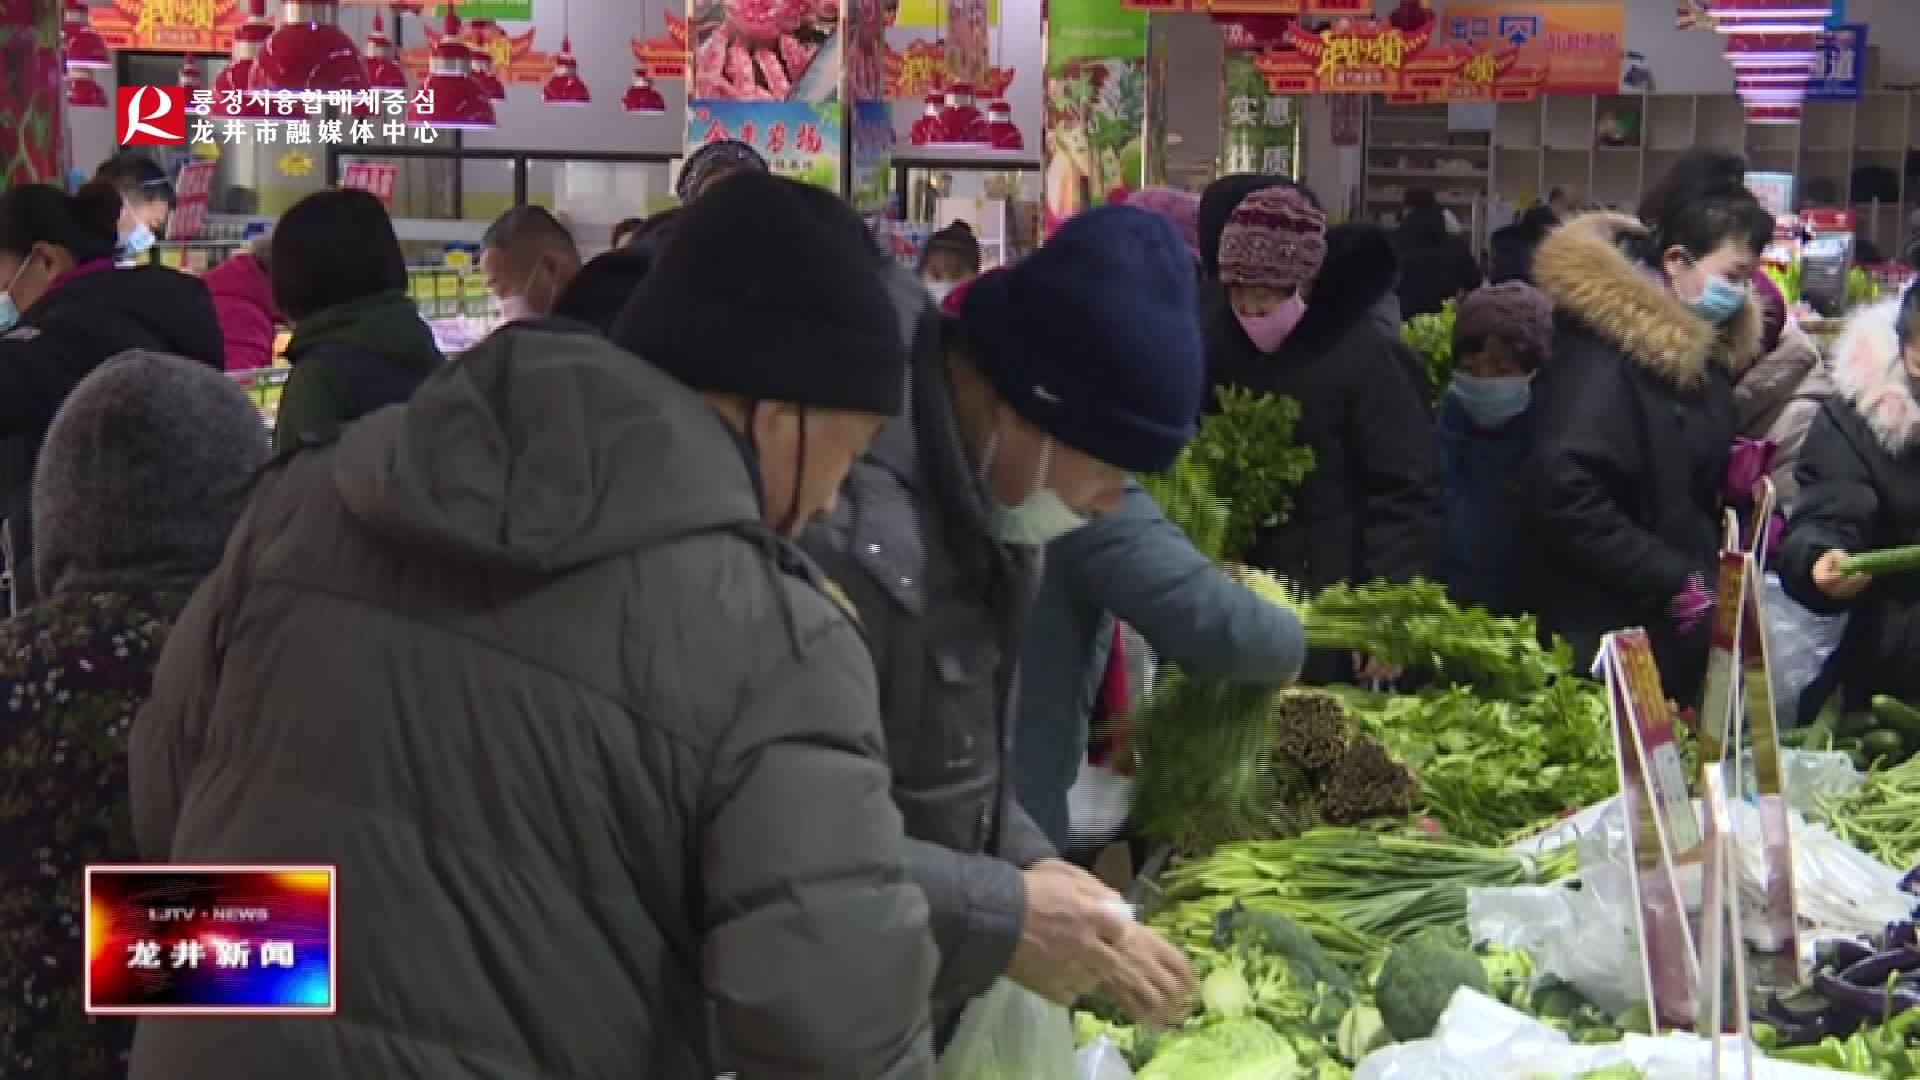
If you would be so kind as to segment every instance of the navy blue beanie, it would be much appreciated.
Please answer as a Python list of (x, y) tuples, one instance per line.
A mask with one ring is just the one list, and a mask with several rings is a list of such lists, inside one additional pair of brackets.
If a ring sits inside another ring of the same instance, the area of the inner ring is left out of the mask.
[(1028, 423), (1095, 459), (1136, 473), (1166, 470), (1194, 435), (1206, 379), (1191, 253), (1173, 226), (1160, 216), (1132, 206), (1116, 205), (1093, 209), (1067, 220), (1040, 249), (1010, 266), (976, 279), (959, 299), (959, 317), (966, 330), (972, 360), (1000, 396)]

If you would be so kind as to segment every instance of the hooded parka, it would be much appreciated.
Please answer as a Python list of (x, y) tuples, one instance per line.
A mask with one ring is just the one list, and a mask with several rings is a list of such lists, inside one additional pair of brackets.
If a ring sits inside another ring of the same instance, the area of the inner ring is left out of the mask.
[(925, 1078), (932, 1072), (926, 1007), (935, 964), (923, 895), (904, 877), (901, 820), (891, 800), (871, 662), (858, 630), (802, 555), (763, 526), (750, 453), (700, 395), (582, 327), (536, 321), (506, 328), (430, 377), (408, 404), (369, 414), (328, 447), (294, 453), (264, 475), (219, 568), (189, 603), (170, 640), (131, 743), (135, 839), (149, 861), (337, 864), (339, 876), (338, 1015), (145, 1020), (139, 1025), (133, 1078), (712, 1080), (724, 1063), (744, 1077)]
[(1538, 530), (1535, 602), (1543, 627), (1568, 639), (1582, 664), (1591, 659), (1603, 633), (1637, 626), (1648, 630), (1667, 693), (1684, 704), (1696, 698), (1703, 678), (1708, 641), (1706, 625), (1682, 634), (1667, 609), (1696, 573), (1712, 588), (1721, 541), (1721, 493), (1735, 428), (1731, 373), (1737, 358), (1757, 351), (1761, 321), (1751, 301), (1721, 329), (1694, 315), (1628, 247), (1646, 233), (1637, 218), (1590, 213), (1548, 233), (1533, 260), (1535, 281), (1555, 304), (1555, 340), (1534, 386), (1538, 435), (1527, 482)]
[(1817, 409), (1800, 452), (1796, 474), (1800, 491), (1782, 541), (1781, 578), (1790, 597), (1817, 613), (1850, 613), (1843, 639), (1831, 662), (1831, 675), (1844, 690), (1847, 706), (1863, 706), (1873, 693), (1920, 701), (1920, 578), (1911, 574), (1879, 576), (1851, 603), (1831, 599), (1812, 583), (1813, 566), (1827, 550), (1838, 549), (1854, 553), (1920, 543), (1920, 402), (1904, 366), (1896, 327), (1900, 302), (1897, 297), (1855, 313), (1834, 349), (1831, 370), (1835, 391)]

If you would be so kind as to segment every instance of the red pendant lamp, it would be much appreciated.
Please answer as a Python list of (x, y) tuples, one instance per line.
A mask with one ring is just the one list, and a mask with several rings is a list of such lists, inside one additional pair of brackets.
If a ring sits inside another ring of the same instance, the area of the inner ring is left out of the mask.
[(943, 94), (928, 94), (924, 100), (924, 109), (922, 117), (915, 121), (910, 132), (910, 143), (916, 147), (928, 147), (940, 142), (943, 130), (941, 117), (944, 101)]
[(578, 65), (571, 48), (570, 35), (570, 0), (563, 4), (563, 37), (560, 51), (554, 57), (552, 71), (543, 88), (542, 99), (544, 104), (562, 106), (583, 106), (591, 103), (589, 88), (578, 75)]
[[(63, 11), (62, 30), (62, 49), (66, 69), (70, 72), (77, 69), (105, 69), (113, 66), (112, 54), (102, 36), (91, 25), (85, 0), (66, 0)], [(96, 83), (92, 93), (103, 94)]]
[(263, 45), (251, 68), (248, 87), (253, 92), (354, 92), (368, 89), (368, 74), (358, 46), (337, 26), (338, 4), (333, 0), (284, 0), (280, 25)]
[(214, 101), (212, 115), (221, 119), (259, 121), (275, 119), (268, 107), (254, 104), (250, 97), (250, 83), (252, 67), (262, 48), (273, 32), (273, 25), (266, 13), (266, 0), (248, 0), (248, 13), (241, 26), (234, 31), (229, 62), (215, 78), (212, 89)]
[(979, 150), (990, 146), (986, 117), (975, 103), (973, 86), (969, 83), (955, 82), (948, 85), (940, 118), (941, 133), (938, 141), (929, 145), (936, 149), (951, 150)]
[(70, 107), (83, 108), (107, 108), (108, 104), (103, 88), (94, 80), (89, 69), (80, 69), (67, 73), (68, 87), (67, 102)]
[[(1023, 153), (1025, 149), (1023, 136), (1014, 122), (1010, 105), (1005, 99), (996, 99), (989, 104), (986, 113), (985, 138), (990, 149), (1002, 153)], [(1003, 6), (999, 13), (999, 23), (995, 30), (995, 55), (1004, 60), (1004, 30), (1008, 12)]]
[(1832, 0), (1714, 0), (1710, 10), (1715, 30), (1723, 34), (1814, 33), (1824, 30), (1826, 21), (1833, 13)]
[(193, 93), (202, 89), (204, 85), (202, 71), (193, 54), (189, 53), (184, 58), (180, 67), (178, 79), (178, 85), (190, 98)]
[(471, 73), (469, 48), (461, 39), (461, 23), (450, 4), (445, 17), (443, 34), (432, 50), (428, 76), (410, 111), (410, 121), (415, 124), (450, 130), (491, 130), (497, 126), (492, 100)]
[(633, 79), (623, 96), (623, 108), (628, 114), (651, 116), (665, 115), (666, 110), (665, 98), (652, 85), (644, 66), (636, 66)]
[(495, 28), (489, 19), (473, 19), (468, 24), (472, 39), (469, 45), (470, 53), (470, 70), (473, 78), (483, 89), (492, 101), (507, 101), (507, 94), (503, 84), (496, 74), (492, 57), (491, 42)]
[(393, 42), (386, 34), (382, 14), (376, 10), (368, 36), (364, 55), (368, 75), (369, 89), (380, 91), (406, 93), (410, 88), (404, 69), (393, 60)]

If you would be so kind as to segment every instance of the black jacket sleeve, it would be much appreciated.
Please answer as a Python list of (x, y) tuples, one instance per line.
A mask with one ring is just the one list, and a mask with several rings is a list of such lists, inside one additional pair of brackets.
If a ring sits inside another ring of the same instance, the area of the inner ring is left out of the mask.
[(1815, 413), (1794, 474), (1800, 490), (1781, 544), (1781, 582), (1788, 595), (1811, 611), (1830, 614), (1846, 610), (1849, 602), (1833, 600), (1812, 583), (1813, 566), (1830, 549), (1858, 552), (1869, 546), (1880, 503), (1865, 454), (1873, 452), (1870, 436), (1852, 415), (1850, 404), (1831, 398)]
[(1635, 521), (1626, 508), (1645, 496), (1641, 487), (1658, 463), (1649, 463), (1627, 360), (1608, 347), (1581, 335), (1566, 343), (1556, 342), (1555, 354), (1536, 381), (1539, 438), (1531, 468), (1543, 543), (1563, 567), (1622, 591), (1642, 608), (1658, 609), (1684, 590), (1689, 573), (1711, 569), (1692, 565), (1687, 556)]
[(44, 326), (24, 324), (0, 336), (0, 438), (29, 434), (45, 426), (75, 385), (94, 367), (102, 347), (89, 339), (93, 336), (86, 327), (74, 325), (74, 320), (64, 318)]
[(1384, 338), (1376, 344), (1355, 350), (1355, 375), (1360, 382), (1349, 409), (1350, 446), (1360, 492), (1359, 544), (1354, 579), (1400, 581), (1431, 575), (1444, 515), (1431, 409), (1423, 392), (1397, 351), (1400, 344)]

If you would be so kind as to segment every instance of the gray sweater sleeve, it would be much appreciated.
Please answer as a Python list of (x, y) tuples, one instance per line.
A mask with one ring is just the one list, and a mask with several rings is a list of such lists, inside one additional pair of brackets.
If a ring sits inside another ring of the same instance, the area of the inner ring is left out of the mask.
[(1049, 553), (1049, 572), (1064, 574), (1083, 601), (1108, 611), (1136, 629), (1160, 657), (1196, 675), (1246, 683), (1280, 685), (1297, 679), (1306, 653), (1303, 630), (1292, 613), (1256, 595), (1205, 558), (1138, 485), (1130, 484), (1121, 507), (1056, 541)]

